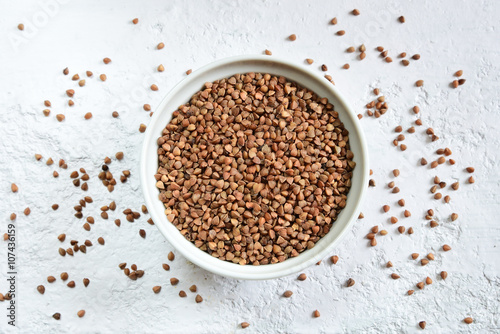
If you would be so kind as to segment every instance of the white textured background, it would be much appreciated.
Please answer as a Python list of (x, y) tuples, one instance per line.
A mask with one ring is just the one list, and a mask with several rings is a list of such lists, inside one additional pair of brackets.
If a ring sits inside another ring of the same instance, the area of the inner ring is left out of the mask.
[[(499, 211), (499, 115), (500, 3), (494, 0), (472, 1), (234, 1), (2, 1), (0, 5), (0, 192), (1, 234), (5, 232), (11, 212), (17, 212), (18, 329), (25, 333), (57, 332), (286, 333), (419, 333), (418, 321), (427, 321), (426, 332), (441, 333), (475, 332), (488, 333), (500, 332), (500, 230), (497, 215)], [(161, 267), (171, 247), (144, 215), (131, 225), (120, 212), (128, 207), (138, 211), (143, 204), (138, 175), (138, 159), (143, 136), (137, 131), (140, 123), (148, 124), (149, 116), (141, 107), (148, 102), (154, 109), (170, 88), (185, 76), (185, 71), (227, 56), (260, 53), (267, 48), (277, 55), (303, 64), (305, 58), (314, 58), (313, 70), (325, 63), (338, 86), (359, 113), (365, 113), (363, 106), (374, 98), (370, 90), (379, 87), (390, 105), (389, 113), (379, 119), (364, 117), (361, 121), (366, 133), (376, 188), (370, 188), (362, 209), (366, 219), (359, 220), (335, 252), (341, 258), (336, 266), (327, 261), (306, 270), (309, 279), (300, 283), (295, 276), (272, 281), (250, 282), (225, 279), (195, 267), (178, 255), (167, 273)], [(84, 231), (72, 208), (84, 194), (70, 182), (69, 173), (83, 166), (91, 175), (89, 194), (95, 201), (83, 211), (97, 220), (91, 232)], [(133, 171), (130, 180), (109, 194), (96, 177), (103, 159), (119, 151), (125, 152), (125, 159), (109, 166), (117, 179), (124, 168)], [(396, 124), (408, 128), (416, 118), (410, 107), (419, 104), (424, 125), (405, 137), (408, 150), (403, 153), (391, 145)], [(416, 231), (413, 235), (400, 235), (381, 210), (383, 204), (391, 205), (391, 214), (400, 217), (402, 209), (396, 206), (397, 199), (404, 198), (413, 217), (399, 220)], [(72, 239), (93, 241), (86, 255), (59, 257), (57, 234), (67, 233), (66, 248)], [(453, 200), (448, 204), (433, 200), (429, 192), (434, 174), (449, 184), (459, 179), (460, 191), (444, 190)], [(435, 171), (418, 165), (420, 157), (436, 160), (435, 149), (450, 146), (457, 164), (439, 166)], [(135, 263), (147, 272), (143, 278), (131, 282), (118, 267), (119, 262)], [(363, 237), (374, 224), (390, 231), (373, 249)], [(61, 72), (67, 66), (71, 74), (92, 70), (94, 75), (82, 89)], [(0, 240), (0, 291), (6, 293), (6, 244)], [(409, 257), (412, 252), (436, 254), (436, 260), (423, 268)], [(99, 207), (115, 200), (119, 207), (107, 222), (99, 218)], [(196, 283), (205, 302), (196, 305), (192, 292), (182, 300), (177, 293)], [(467, 84), (455, 90), (448, 87), (457, 69), (463, 69)], [(368, 49), (363, 62), (343, 50), (364, 43)], [(430, 275), (435, 283), (409, 297), (405, 292)], [(403, 68), (396, 55), (403, 51), (423, 57)], [(402, 192), (394, 196), (387, 187), (393, 168), (402, 170), (395, 182)], [(431, 230), (424, 218), (425, 210), (433, 208), (440, 226)], [(383, 45), (395, 62), (385, 64), (373, 48)], [(77, 284), (75, 289), (67, 288), (58, 277), (65, 270)], [(10, 331), (5, 320), (6, 302), (0, 303), (0, 332)], [(475, 166), (476, 184), (466, 184), (465, 166)], [(65, 89), (75, 88), (75, 107), (68, 107)], [(423, 130), (432, 126), (441, 140), (431, 143)], [(43, 117), (44, 99), (52, 101), (51, 117)], [(59, 158), (67, 160), (68, 170), (57, 168)], [(287, 288), (295, 293), (289, 300), (280, 296)], [(19, 193), (10, 193), (10, 182), (18, 183)], [(357, 282), (352, 288), (343, 287), (350, 276)], [(426, 80), (424, 88), (413, 87), (416, 79)], [(59, 124), (54, 115), (64, 113), (67, 121)], [(447, 217), (456, 211), (460, 218), (452, 224)], [(35, 291), (40, 283), (47, 287), (44, 296)], [(173, 288), (168, 282), (175, 275), (181, 283)], [(468, 315), (476, 320), (471, 326), (461, 322)], [(162, 284), (163, 290), (156, 296), (150, 288)], [(443, 269), (450, 274), (445, 282), (438, 277)], [(45, 281), (49, 274), (59, 279), (51, 285)], [(157, 93), (146, 88), (154, 82), (160, 87)], [(440, 248), (445, 242), (453, 248), (446, 254)], [(98, 236), (105, 237), (106, 246), (96, 245)], [(243, 331), (238, 325), (245, 320), (252, 325)], [(394, 271), (402, 277), (395, 282), (388, 276)], [(54, 311), (63, 314), (59, 322), (51, 318)], [(29, 218), (21, 213), (27, 205), (32, 209)], [(138, 236), (140, 227), (148, 232), (145, 240)], [(83, 319), (75, 315), (79, 309), (88, 311)], [(51, 167), (44, 163), (49, 156), (57, 162)], [(298, 38), (294, 43), (285, 38), (294, 32)], [(109, 79), (103, 83), (96, 77), (103, 72)], [(95, 116), (87, 122), (82, 117), (87, 111)], [(343, 37), (333, 35), (339, 28), (347, 31)], [(167, 46), (160, 52), (154, 48), (161, 41)], [(348, 13), (355, 7), (362, 13), (356, 17)], [(113, 224), (115, 217), (123, 220), (120, 229)], [(83, 277), (92, 280), (88, 288), (82, 286)], [(163, 74), (154, 70), (161, 62), (165, 67)], [(395, 265), (391, 270), (383, 267), (388, 259)], [(335, 15), (339, 22), (337, 26), (327, 24)], [(113, 110), (121, 112), (118, 120), (110, 117)], [(102, 63), (104, 56), (113, 59), (109, 66)], [(316, 308), (321, 312), (321, 318), (311, 318)], [(407, 18), (404, 25), (396, 20), (401, 14)], [(43, 154), (43, 161), (35, 161), (34, 153)], [(21, 21), (27, 28), (22, 32), (16, 28)], [(52, 170), (60, 171), (59, 179), (52, 178)], [(59, 211), (51, 211), (52, 203), (60, 204)], [(134, 17), (141, 19), (137, 26), (130, 23)], [(352, 69), (340, 69), (348, 61)]]

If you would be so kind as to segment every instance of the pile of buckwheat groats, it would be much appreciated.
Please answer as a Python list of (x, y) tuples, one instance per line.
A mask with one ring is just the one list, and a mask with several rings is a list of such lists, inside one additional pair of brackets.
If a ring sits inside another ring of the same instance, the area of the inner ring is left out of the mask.
[[(179, 168), (175, 164), (183, 159), (173, 160), (167, 159), (167, 150), (173, 157), (183, 157), (192, 161), (207, 157), (209, 153), (225, 150), (231, 152), (237, 148), (245, 146), (247, 150), (241, 157), (254, 163), (252, 172), (246, 175), (240, 174), (239, 171), (233, 172), (236, 163), (241, 163), (235, 160), (215, 159), (211, 162), (217, 164), (211, 169), (207, 164), (204, 174), (206, 178), (205, 187), (210, 186), (215, 194), (222, 194), (224, 189), (235, 187), (238, 193), (232, 195), (243, 204), (243, 211), (238, 213), (234, 218), (239, 219), (238, 214), (247, 219), (252, 219), (263, 207), (260, 202), (258, 207), (252, 203), (253, 195), (265, 191), (261, 182), (255, 179), (266, 177), (268, 182), (275, 182), (268, 177), (273, 174), (268, 170), (266, 176), (258, 167), (267, 153), (274, 151), (283, 153), (284, 145), (290, 150), (295, 150), (295, 154), (300, 154), (300, 150), (304, 148), (304, 160), (308, 157), (307, 145), (293, 148), (287, 144), (276, 144), (277, 150), (268, 144), (266, 149), (262, 148), (262, 154), (253, 149), (255, 144), (247, 145), (260, 140), (265, 143), (269, 136), (265, 131), (261, 132), (263, 136), (257, 135), (242, 142), (237, 139), (234, 143), (221, 141), (219, 147), (215, 147), (198, 157), (192, 153), (189, 157), (185, 155), (186, 149), (191, 143), (188, 138), (183, 139), (173, 134), (177, 129), (167, 127), (163, 137), (158, 142), (164, 151), (160, 155), (160, 169), (157, 178), (163, 201), (171, 206), (169, 200), (174, 192), (180, 189), (172, 185), (174, 180), (180, 178), (177, 184), (192, 182), (183, 175), (173, 175), (174, 179), (163, 182), (161, 168)], [(321, 159), (310, 169), (331, 168), (343, 169), (339, 176), (346, 182), (345, 187), (337, 193), (334, 202), (341, 208), (348, 190), (349, 173), (354, 166), (349, 163), (353, 154), (349, 154), (347, 139), (341, 146), (339, 142), (346, 135), (333, 111), (330, 118), (324, 119), (324, 124), (320, 124), (318, 128), (313, 121), (313, 129), (309, 129), (310, 125), (302, 127), (302, 132), (295, 133), (289, 132), (283, 135), (287, 140), (289, 135), (295, 137), (304, 132), (302, 140), (310, 139), (311, 149), (314, 149), (313, 143), (319, 145), (314, 139), (318, 134), (318, 129), (329, 140), (335, 133), (337, 141), (330, 146), (334, 151), (340, 148), (337, 152), (342, 156), (335, 163), (326, 159)], [(112, 159), (105, 157), (100, 172), (96, 175), (90, 176), (84, 168), (75, 169), (70, 175), (70, 179), (75, 187), (80, 187), (83, 192), (82, 197), (74, 206), (74, 216), (84, 221), (82, 228), (89, 232), (96, 224), (94, 217), (85, 214), (85, 208), (93, 203), (92, 197), (85, 195), (89, 188), (87, 181), (92, 177), (98, 178), (102, 183), (108, 192), (113, 192), (114, 188), (118, 184), (111, 171)], [(318, 236), (311, 238), (308, 233), (301, 237), (297, 236), (295, 246), (300, 245), (300, 249), (295, 248), (287, 249), (277, 248), (265, 249), (269, 254), (273, 253), (273, 256), (256, 257), (248, 261), (234, 256), (231, 252), (213, 252), (218, 248), (218, 244), (204, 243), (196, 244), (203, 249), (211, 250), (213, 255), (226, 260), (234, 260), (241, 264), (258, 262), (259, 264), (279, 262), (284, 260), (289, 256), (295, 256), (302, 250), (308, 247), (307, 240), (314, 241), (328, 232), (328, 227), (331, 222), (325, 214), (321, 219), (326, 225), (319, 229), (313, 224), (302, 228)], [(195, 242), (209, 238), (213, 240), (228, 238), (224, 234), (217, 236), (194, 229), (190, 222), (194, 222), (206, 213), (200, 211), (205, 203), (214, 199), (209, 196), (205, 197), (205, 192), (201, 193), (194, 190), (189, 196), (193, 202), (188, 205), (194, 205), (196, 210), (192, 210), (190, 216), (180, 214), (181, 219), (176, 218), (179, 213), (169, 217), (187, 238)], [(78, 256), (78, 253), (85, 254), (88, 247), (94, 247), (92, 241), (88, 240), (83, 241), (73, 240), (67, 242), (65, 232), (56, 236), (61, 243), (61, 247), (57, 251), (62, 256)], [(448, 184), (435, 175), (432, 180), (434, 184), (429, 190), (436, 201), (450, 202), (451, 198), (449, 194), (459, 189), (459, 181)], [(366, 116), (382, 117), (390, 109), (384, 97), (378, 88), (373, 90), (374, 99), (366, 104)], [(283, 176), (282, 185), (287, 183), (291, 185), (285, 190), (288, 196), (302, 194), (302, 201), (311, 197), (310, 202), (322, 194), (323, 190), (317, 192), (301, 188), (305, 185), (294, 179), (290, 183), (287, 176)], [(279, 216), (285, 217), (293, 212), (299, 215), (309, 211), (304, 210), (304, 206), (293, 207), (286, 204), (286, 196), (278, 194), (278, 189), (274, 195)], [(428, 166), (433, 169), (446, 164), (453, 165), (457, 162), (451, 157), (452, 151), (448, 148), (442, 148), (435, 152), (436, 156)], [(136, 264), (131, 264), (129, 269), (126, 263), (121, 263), (116, 266), (131, 280), (135, 280), (147, 274), (145, 270), (139, 269)], [(300, 164), (296, 166), (296, 161), (290, 160), (277, 162), (272, 167), (281, 171), (290, 178), (295, 175), (294, 168), (300, 168)], [(250, 77), (252, 84), (260, 85), (254, 81), (262, 80), (275, 80), (282, 84), (285, 90), (292, 88), (296, 91), (301, 91), (300, 87), (293, 86), (280, 78), (272, 78), (267, 75), (252, 74)], [(210, 206), (215, 211), (211, 214), (212, 224), (223, 227), (230, 221), (217, 220), (220, 214), (225, 215), (223, 202)], [(179, 111), (174, 116), (173, 125), (180, 125), (190, 131), (197, 130), (194, 124), (199, 119), (181, 118)], [(406, 137), (402, 133), (404, 129), (402, 125), (398, 125), (394, 130), (395, 134), (392, 144), (403, 151), (408, 147), (403, 143)], [(376, 238), (385, 236), (388, 232), (384, 229), (379, 230), (379, 226), (373, 226), (366, 236), (371, 246), (377, 246)], [(202, 102), (202, 106), (208, 110), (212, 101), (205, 101), (209, 97), (202, 94), (213, 94), (212, 85), (219, 85), (221, 81), (206, 85), (206, 90), (198, 92), (195, 98), (206, 99), (196, 102)], [(412, 295), (416, 292), (411, 288), (413, 284), (419, 290), (423, 290), (425, 286), (433, 283), (432, 277), (427, 276), (419, 282), (409, 282), (408, 295)], [(105, 220), (109, 219), (109, 214), (117, 209), (117, 204), (113, 201), (109, 203), (101, 203), (101, 218)], [(429, 253), (421, 256), (417, 253), (413, 253), (408, 256), (413, 260), (420, 260), (420, 264), (424, 266), (435, 259), (435, 254)], [(225, 180), (236, 175), (247, 180), (248, 191), (240, 190), (240, 185), (231, 181), (225, 182), (216, 181), (221, 177)], [(71, 75), (70, 80), (78, 82), (78, 87), (84, 87), (87, 80), (91, 80), (94, 76), (91, 71), (85, 71), (86, 79), (82, 79), (78, 73)], [(406, 51), (392, 57), (401, 59), (401, 65), (406, 66), (420, 59), (420, 55), (416, 54), (407, 59)], [(141, 217), (141, 213), (126, 207), (122, 214), (128, 222), (132, 223)], [(369, 50), (364, 44), (357, 47), (351, 46), (345, 51), (351, 53), (359, 51), (359, 60), (365, 59)], [(424, 212), (425, 219), (429, 221), (429, 227), (434, 228), (439, 225), (435, 218), (433, 209), (429, 209)], [(381, 46), (377, 46), (375, 50), (387, 64), (394, 61), (390, 54)], [(387, 185), (395, 195), (400, 191), (396, 184), (396, 179), (400, 174), (399, 169), (394, 169), (392, 173), (395, 179), (390, 181)], [(450, 83), (450, 87), (457, 88), (465, 83), (465, 79), (461, 78), (463, 74), (462, 69), (453, 74), (457, 78)], [(312, 95), (309, 97), (317, 106), (331, 111), (334, 109)], [(69, 89), (65, 91), (68, 98), (67, 104), (71, 107), (75, 104), (72, 98), (78, 93), (73, 89)], [(237, 75), (227, 80), (227, 84), (234, 85), (245, 80), (245, 76)], [(52, 103), (47, 100), (42, 103), (45, 107), (42, 112), (45, 116), (50, 117)], [(407, 228), (401, 225), (396, 228), (402, 234), (406, 233), (410, 235), (414, 233), (413, 227)], [(281, 121), (271, 117), (269, 126), (283, 129)], [(123, 183), (133, 174), (128, 170), (123, 170), (119, 180)], [(433, 142), (439, 139), (432, 128), (427, 128), (426, 133)], [(57, 166), (63, 170), (68, 169), (68, 164), (61, 158)], [(337, 212), (336, 207), (333, 206), (324, 211), (333, 214), (329, 217), (333, 219)], [(255, 121), (259, 118), (259, 111), (251, 115), (247, 109), (245, 117), (251, 116)], [(68, 281), (69, 275), (66, 271), (59, 275), (62, 282)], [(355, 285), (354, 279), (349, 278), (344, 285), (349, 288)], [(413, 125), (406, 128), (407, 135), (415, 134), (415, 128)], [(390, 214), (392, 208), (388, 205), (383, 205), (382, 209), (384, 213)], [(24, 191), (13, 182), (11, 188), (12, 192)], [(400, 278), (395, 268), (389, 277), (395, 280)], [(53, 284), (57, 279), (52, 275), (45, 278), (49, 284)], [(339, 260), (339, 256), (334, 255), (329, 259), (334, 266)], [(42, 284), (35, 288), (41, 294), (45, 294), (45, 286)], [(0, 301), (10, 300), (10, 294), (0, 294)], [(157, 294), (161, 292), (162, 285), (152, 287), (153, 293)], [(294, 295), (292, 291), (288, 290), (283, 293), (284, 298), (290, 298)], [(388, 218), (391, 224), (397, 224), (399, 220), (393, 215)], [(65, 114), (58, 114), (54, 117), (60, 122), (64, 122)], [(285, 237), (288, 233), (285, 228), (284, 236), (278, 232), (274, 237), (278, 240)], [(464, 173), (474, 174), (474, 167), (465, 167)], [(245, 234), (256, 235), (261, 229), (244, 231)], [(423, 156), (418, 163), (422, 166), (428, 165), (427, 159)], [(452, 213), (448, 219), (455, 222), (458, 218), (458, 213)], [(179, 279), (172, 277), (169, 283), (174, 286), (179, 284)], [(125, 157), (121, 151), (115, 154), (116, 160), (121, 160)], [(469, 175), (464, 183), (469, 184), (474, 183), (474, 177)], [(100, 246), (105, 246), (105, 241), (103, 237), (98, 237), (97, 242)], [(439, 274), (442, 280), (446, 280), (448, 273), (442, 270)], [(82, 281), (84, 288), (90, 284), (90, 279), (84, 277)], [(292, 42), (301, 37), (292, 33), (288, 38)], [(452, 250), (448, 244), (442, 244), (442, 250), (446, 252)], [(405, 201), (402, 197), (397, 203), (401, 208), (405, 208)], [(297, 279), (302, 282), (307, 279), (306, 275), (302, 272)], [(414, 85), (421, 88), (424, 84), (424, 80), (417, 80)], [(195, 284), (189, 287), (190, 293), (197, 293), (197, 288)], [(462, 320), (467, 324), (471, 324), (474, 320), (470, 317), (466, 317)], [(44, 160), (46, 165), (51, 166), (55, 161), (51, 158)], [(91, 120), (93, 114), (89, 112), (84, 115), (84, 120)], [(140, 229), (138, 234), (142, 238), (146, 238), (145, 229)], [(204, 300), (200, 295), (196, 295), (194, 299), (197, 304)], [(405, 209), (402, 214), (406, 218), (411, 217), (411, 212)], [(66, 284), (70, 288), (75, 288), (77, 284), (73, 280)], [(314, 310), (311, 316), (315, 318), (320, 317), (320, 311)], [(108, 77), (103, 73), (99, 75), (100, 81), (105, 82)], [(170, 262), (174, 261), (175, 256), (171, 251), (167, 257)], [(58, 312), (53, 314), (54, 320), (60, 320), (62, 315)], [(146, 124), (139, 124), (139, 132), (145, 132)], [(423, 330), (426, 326), (426, 321), (421, 321), (417, 324)], [(149, 112), (153, 108), (148, 104), (144, 104), (143, 109)], [(283, 114), (287, 111), (281, 110), (281, 117), (285, 119), (293, 115)], [(162, 268), (166, 271), (170, 270), (170, 264), (163, 263)], [(85, 310), (77, 311), (77, 316), (81, 318), (85, 315)], [(55, 168), (52, 173), (54, 178), (59, 178), (59, 172)], [(420, 111), (419, 106), (413, 106), (412, 110), (417, 115)], [(340, 37), (347, 33), (343, 30), (339, 30), (335, 34)], [(405, 18), (401, 16), (396, 18), (401, 24), (405, 24)], [(36, 161), (42, 161), (43, 157), (39, 154), (34, 154)], [(245, 329), (251, 325), (247, 322), (243, 322), (239, 325)], [(330, 21), (330, 25), (337, 25), (339, 20), (334, 18)], [(158, 91), (158, 85), (152, 84), (149, 88), (154, 91)], [(263, 98), (266, 92), (251, 91)], [(321, 109), (313, 119), (319, 123)], [(414, 126), (423, 126), (422, 120), (417, 119)], [(117, 217), (114, 222), (118, 228), (121, 224), (121, 220)], [(186, 291), (180, 290), (179, 297), (187, 297)], [(377, 186), (372, 178), (367, 186), (372, 187)], [(106, 57), (102, 61), (106, 64), (111, 64), (111, 59)], [(160, 64), (157, 68), (158, 72), (164, 72), (164, 66)], [(141, 212), (147, 215), (147, 208), (142, 204)], [(31, 211), (28, 206), (24, 211), (24, 215), (28, 216)], [(63, 75), (70, 75), (69, 68), (63, 69)], [(120, 116), (117, 111), (112, 111), (112, 117), (116, 118)], [(326, 74), (324, 78), (333, 83), (331, 75)], [(324, 190), (326, 196), (332, 196), (332, 190)], [(314, 59), (306, 58), (306, 64), (313, 64)], [(156, 48), (160, 50), (164, 48), (164, 43), (159, 43)], [(352, 15), (360, 15), (360, 11), (354, 8)], [(276, 186), (268, 188), (267, 193), (273, 193)], [(11, 213), (10, 218), (13, 222), (16, 218), (16, 213)], [(394, 268), (393, 264), (389, 260), (385, 267)], [(328, 71), (327, 65), (321, 65), (321, 71)], [(59, 204), (52, 204), (52, 210), (58, 210)], [(333, 123), (337, 127), (329, 129), (327, 123)], [(351, 66), (347, 63), (341, 67), (347, 70)], [(18, 25), (18, 30), (25, 30), (22, 23)], [(132, 24), (139, 24), (139, 19), (132, 20)], [(271, 56), (271, 50), (265, 50), (265, 54)], [(9, 235), (4, 233), (4, 240), (9, 240)], [(298, 182), (298, 187), (292, 187), (293, 182)], [(263, 223), (266, 232), (270, 235), (270, 231)], [(361, 120), (363, 116), (360, 112), (357, 117)], [(359, 219), (363, 219), (364, 215), (360, 212)], [(225, 123), (230, 123), (228, 118), (224, 118)], [(153, 221), (149, 218), (148, 223), (154, 225)], [(182, 205), (178, 204), (179, 209), (185, 209)], [(315, 182), (325, 182), (320, 178)], [(200, 203), (200, 207), (196, 207), (194, 203)], [(260, 217), (256, 216), (254, 220), (259, 221)], [(179, 110), (186, 111), (182, 109), (190, 107), (184, 106)], [(245, 98), (240, 96), (241, 100), (245, 102)], [(231, 122), (239, 116), (235, 115)], [(226, 193), (223, 198), (231, 195)], [(191, 69), (185, 72), (191, 74)], [(342, 165), (336, 165), (339, 160)], [(251, 214), (244, 214), (251, 210)], [(309, 179), (314, 175), (309, 174)], [(310, 137), (308, 131), (312, 131)], [(194, 225), (203, 226), (195, 223)], [(206, 171), (210, 168), (210, 172)]]
[(192, 96), (188, 104), (180, 106), (158, 140), (158, 156), (159, 166), (156, 177), (160, 200), (165, 204), (167, 217), (185, 237), (202, 250), (219, 259), (241, 264), (261, 265), (282, 262), (312, 248), (319, 239), (328, 233), (339, 212), (345, 207), (354, 167), (353, 154), (349, 149), (348, 133), (331, 103), (312, 92), (284, 78), (260, 73), (247, 73), (205, 84), (204, 88)]

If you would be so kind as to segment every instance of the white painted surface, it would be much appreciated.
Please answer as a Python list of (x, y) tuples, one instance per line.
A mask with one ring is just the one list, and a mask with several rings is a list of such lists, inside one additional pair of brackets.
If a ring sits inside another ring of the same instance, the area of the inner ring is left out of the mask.
[[(500, 331), (499, 226), (495, 215), (499, 212), (499, 83), (497, 79), (500, 48), (498, 41), (500, 5), (497, 1), (429, 1), (387, 2), (345, 1), (253, 1), (168, 1), (66, 1), (50, 7), (55, 1), (3, 2), (0, 20), (0, 155), (0, 176), (2, 229), (6, 229), (10, 213), (17, 212), (18, 256), (18, 328), (23, 332), (126, 332), (221, 333), (244, 332), (237, 325), (244, 320), (252, 324), (244, 333), (288, 332), (292, 333), (419, 332), (418, 321), (427, 321), (426, 332), (443, 333)], [(338, 87), (361, 114), (372, 97), (371, 88), (379, 87), (390, 105), (389, 113), (378, 119), (364, 117), (361, 122), (367, 134), (376, 188), (370, 188), (363, 209), (364, 215), (336, 250), (341, 260), (334, 266), (327, 261), (306, 270), (308, 281), (298, 282), (295, 277), (263, 282), (241, 282), (216, 276), (190, 265), (179, 255), (167, 273), (160, 267), (171, 248), (145, 217), (130, 225), (120, 212), (127, 207), (138, 211), (142, 202), (138, 176), (138, 159), (143, 136), (136, 129), (150, 117), (141, 107), (145, 102), (157, 107), (163, 95), (185, 75), (184, 71), (227, 56), (262, 52), (265, 48), (296, 63), (313, 57), (315, 69), (325, 62)], [(95, 201), (84, 212), (99, 217), (99, 207), (115, 199), (119, 209), (106, 222), (99, 218), (91, 232), (84, 231), (72, 208), (84, 194), (70, 183), (69, 172), (83, 166), (92, 176), (88, 193)], [(125, 152), (125, 159), (109, 165), (116, 178), (124, 168), (133, 171), (129, 182), (108, 193), (96, 178), (103, 158), (119, 151)], [(408, 151), (402, 152), (391, 145), (396, 124), (408, 128), (415, 118), (409, 108), (418, 103), (424, 125), (407, 138)], [(391, 214), (402, 215), (395, 201), (403, 197), (413, 217), (399, 220), (416, 231), (412, 236), (400, 235), (380, 209), (383, 204), (391, 205)], [(69, 241), (90, 239), (94, 244), (85, 255), (59, 257), (57, 234), (65, 232)], [(460, 191), (447, 191), (453, 199), (448, 205), (432, 199), (429, 190), (434, 174), (449, 184), (460, 179)], [(457, 164), (432, 170), (417, 165), (418, 158), (436, 159), (435, 149), (450, 146)], [(147, 272), (143, 278), (131, 282), (118, 268), (119, 262), (135, 263)], [(83, 89), (60, 72), (67, 65), (72, 73), (95, 72)], [(378, 247), (369, 247), (364, 235), (376, 224), (390, 231), (387, 236), (378, 238)], [(412, 252), (435, 253), (437, 259), (423, 268), (408, 258)], [(6, 291), (6, 244), (0, 242), (0, 291)], [(196, 305), (192, 292), (183, 300), (176, 294), (196, 283), (205, 302)], [(361, 62), (344, 49), (364, 42), (367, 47), (367, 58)], [(421, 54), (422, 58), (405, 68), (398, 63), (397, 53)], [(429, 275), (435, 283), (409, 297), (405, 292)], [(467, 83), (455, 90), (448, 87), (457, 69), (463, 69)], [(395, 183), (402, 191), (396, 196), (387, 189), (393, 167), (402, 170)], [(427, 209), (434, 208), (440, 226), (431, 230), (423, 217)], [(395, 61), (387, 65), (373, 49), (382, 44)], [(464, 166), (475, 166), (476, 184), (467, 185)], [(58, 277), (65, 270), (77, 284), (74, 289), (67, 288)], [(430, 125), (441, 139), (431, 144), (423, 132)], [(4, 301), (1, 305), (0, 332), (8, 331)], [(75, 88), (75, 107), (69, 108), (64, 91)], [(52, 115), (46, 119), (42, 113), (45, 98), (52, 101)], [(70, 165), (66, 172), (55, 166), (61, 157)], [(287, 288), (295, 292), (291, 299), (279, 297)], [(456, 211), (460, 218), (451, 224), (446, 217)], [(67, 115), (63, 124), (54, 119), (57, 112)], [(174, 288), (167, 281), (174, 276), (182, 281)], [(417, 78), (426, 80), (424, 88), (413, 87)], [(357, 282), (352, 288), (343, 287), (350, 276)], [(476, 323), (466, 326), (461, 320), (470, 315)], [(17, 195), (10, 192), (11, 181), (20, 186)], [(40, 283), (47, 287), (44, 296), (35, 291)], [(151, 287), (162, 284), (162, 292), (154, 296)], [(453, 248), (446, 254), (439, 249), (445, 242)], [(449, 272), (445, 282), (437, 276), (442, 269)], [(98, 247), (96, 238), (103, 235), (107, 245)], [(49, 274), (59, 279), (51, 285), (44, 280)], [(155, 93), (146, 87), (155, 82), (161, 88)], [(80, 308), (88, 311), (82, 320), (75, 315)], [(340, 21), (336, 27), (327, 24), (334, 15)], [(148, 231), (145, 241), (137, 233), (141, 227)], [(96, 77), (104, 72), (109, 79), (103, 84)], [(28, 205), (33, 213), (27, 218), (21, 212)], [(355, 17), (348, 13), (356, 6), (362, 15)], [(83, 115), (90, 110), (95, 117), (84, 122)], [(57, 162), (51, 167), (43, 163), (49, 156)], [(395, 282), (388, 276), (394, 271), (402, 277)], [(111, 218), (120, 218), (123, 226), (116, 228)], [(55, 311), (63, 315), (59, 322), (50, 317)], [(343, 38), (333, 35), (339, 29), (347, 30)], [(298, 34), (295, 43), (285, 39), (292, 33)], [(162, 74), (154, 70), (161, 63), (167, 68)], [(45, 156), (42, 162), (34, 161), (35, 152)], [(161, 52), (154, 48), (161, 40), (166, 46)], [(81, 282), (85, 276), (92, 281), (86, 289)], [(110, 118), (113, 110), (120, 111), (120, 119)], [(406, 16), (406, 24), (397, 23), (398, 15)], [(321, 318), (311, 318), (315, 308), (321, 312)], [(27, 27), (23, 33), (16, 28), (21, 21)], [(105, 56), (114, 60), (107, 66), (101, 62)], [(387, 260), (393, 261), (393, 269), (383, 268)], [(61, 172), (58, 180), (52, 177), (53, 169)], [(55, 213), (50, 207), (55, 202), (61, 206)], [(141, 19), (137, 26), (130, 23), (134, 17)], [(348, 61), (352, 69), (340, 69)]]

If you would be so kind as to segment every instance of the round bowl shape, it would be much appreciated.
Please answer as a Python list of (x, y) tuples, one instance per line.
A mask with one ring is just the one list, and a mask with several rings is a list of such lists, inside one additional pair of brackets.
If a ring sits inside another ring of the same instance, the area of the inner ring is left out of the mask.
[[(357, 117), (337, 89), (323, 77), (293, 63), (272, 56), (256, 55), (250, 55), (226, 58), (207, 65), (191, 74), (174, 87), (163, 100), (153, 115), (145, 134), (141, 158), (141, 183), (147, 207), (155, 224), (172, 246), (191, 262), (211, 272), (224, 276), (239, 279), (272, 279), (296, 273), (318, 262), (331, 252), (356, 218), (368, 183), (368, 157), (365, 139)], [(171, 119), (172, 114), (179, 106), (188, 102), (193, 94), (200, 90), (205, 83), (228, 77), (238, 73), (247, 73), (249, 72), (262, 72), (285, 77), (329, 100), (334, 106), (349, 133), (349, 141), (356, 165), (353, 174), (351, 188), (347, 197), (346, 206), (341, 212), (328, 233), (316, 243), (315, 247), (280, 263), (256, 266), (249, 264), (244, 266), (226, 261), (220, 260), (199, 249), (191, 242), (184, 238), (176, 227), (166, 219), (164, 204), (158, 198), (159, 192), (155, 185), (156, 181), (154, 177), (158, 169), (157, 140), (161, 135), (162, 131)]]

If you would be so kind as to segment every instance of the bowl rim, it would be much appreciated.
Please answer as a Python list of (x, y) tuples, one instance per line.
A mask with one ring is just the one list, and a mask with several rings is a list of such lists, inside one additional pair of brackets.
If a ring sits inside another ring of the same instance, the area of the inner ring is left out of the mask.
[[(140, 159), (140, 177), (143, 194), (147, 207), (152, 209), (154, 200), (158, 201), (156, 194), (152, 196), (150, 183), (153, 183), (147, 169), (148, 150), (153, 142), (156, 146), (157, 133), (153, 132), (153, 125), (157, 123), (170, 99), (183, 87), (187, 86), (199, 76), (216, 68), (233, 63), (242, 62), (260, 61), (276, 63), (289, 67), (296, 71), (300, 71), (314, 79), (333, 95), (342, 106), (354, 127), (349, 129), (350, 134), (353, 130), (358, 135), (360, 151), (355, 154), (361, 155), (362, 164), (357, 163), (355, 167), (361, 169), (360, 178), (361, 185), (368, 185), (368, 154), (366, 140), (358, 118), (344, 97), (335, 86), (322, 76), (313, 72), (305, 67), (285, 59), (273, 56), (261, 55), (240, 55), (225, 58), (212, 62), (194, 71), (188, 76), (178, 82), (165, 96), (155, 110), (144, 135)], [(258, 280), (278, 278), (300, 271), (324, 258), (341, 240), (357, 218), (366, 192), (366, 186), (361, 186), (359, 196), (349, 199), (356, 202), (352, 211), (352, 215), (346, 218), (347, 222), (340, 230), (337, 237), (328, 244), (313, 257), (297, 264), (290, 269), (284, 270), (278, 270), (268, 273), (243, 273), (213, 266), (199, 258), (205, 254), (212, 258), (209, 254), (199, 249), (181, 235), (173, 236), (160, 221), (170, 224), (164, 213), (157, 215), (156, 210), (148, 210), (156, 226), (171, 245), (191, 262), (206, 270), (219, 275), (238, 279), (253, 280)], [(187, 252), (181, 244), (182, 241), (186, 241), (193, 245), (198, 252)], [(280, 263), (263, 265), (266, 267), (271, 266), (278, 266), (287, 262), (288, 260)], [(236, 268), (242, 266), (213, 258), (217, 260), (232, 265)], [(259, 268), (263, 266), (247, 265), (243, 267)], [(221, 78), (214, 78), (213, 81)], [(301, 254), (295, 258), (300, 258)]]

